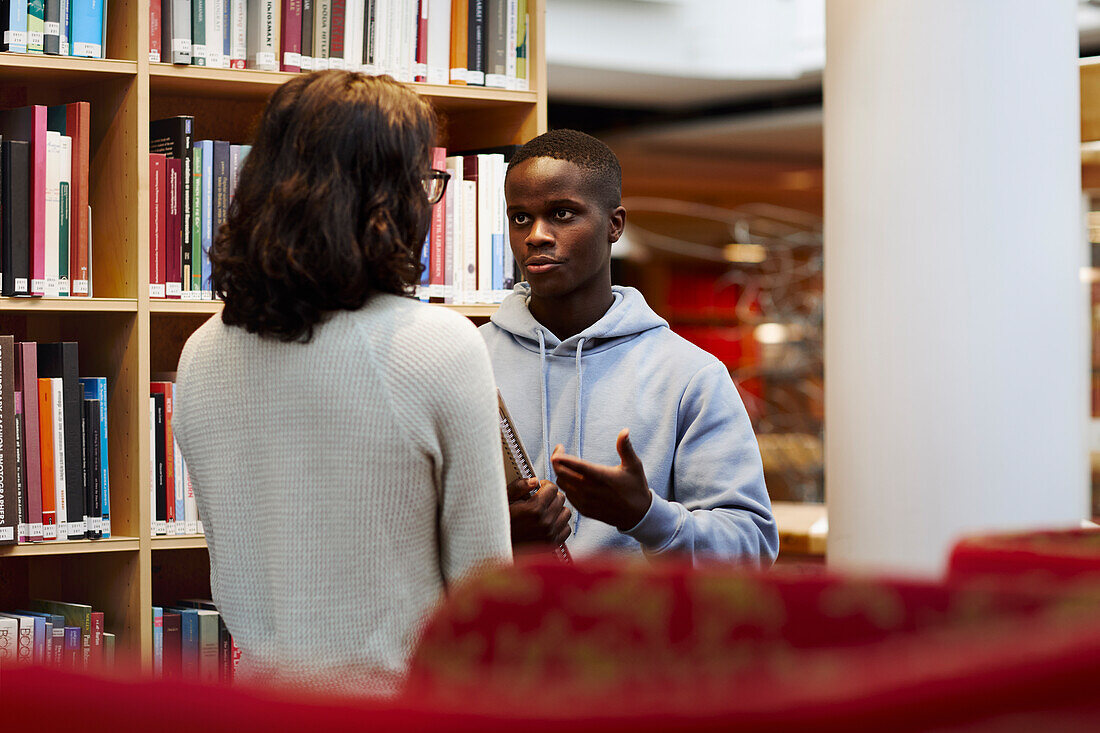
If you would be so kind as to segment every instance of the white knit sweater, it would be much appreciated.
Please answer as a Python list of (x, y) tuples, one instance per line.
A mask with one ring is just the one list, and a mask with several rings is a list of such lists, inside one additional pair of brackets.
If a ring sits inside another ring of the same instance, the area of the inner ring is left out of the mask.
[(511, 559), (509, 528), (492, 372), (484, 343), (472, 324), (458, 314), (396, 296), (379, 295), (358, 312), (339, 312), (317, 329), (309, 345), (261, 338), (213, 317), (186, 342), (179, 364), (174, 428), (193, 483), (209, 546), (212, 596), (241, 651), (241, 674), (256, 681), (301, 685), (315, 691), (359, 695), (389, 694), (399, 687), (421, 623), (448, 586), (481, 563)]

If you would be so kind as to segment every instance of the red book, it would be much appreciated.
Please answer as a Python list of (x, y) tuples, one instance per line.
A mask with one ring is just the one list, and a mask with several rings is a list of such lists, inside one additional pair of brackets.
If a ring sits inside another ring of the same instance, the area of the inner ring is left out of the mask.
[(182, 177), (182, 160), (169, 157), (166, 161), (166, 194), (167, 198), (166, 215), (166, 249), (167, 253), (166, 272), (166, 298), (180, 298), (182, 277), (181, 272), (182, 232), (182, 198), (183, 194)]
[(45, 539), (58, 539), (57, 526), (57, 499), (55, 477), (55, 446), (54, 441), (53, 386), (50, 378), (39, 378), (35, 394), (38, 396), (38, 424), (40, 455), (40, 479), (42, 510)]
[(18, 342), (15, 349), (16, 379), (17, 389), (23, 393), (23, 432), (25, 496), (27, 504), (27, 520), (30, 525), (28, 537), (31, 541), (39, 541), (43, 539), (43, 518), (40, 447), (39, 442), (39, 406), (37, 376), (37, 344), (33, 342)]
[[(446, 277), (445, 257), (446, 237), (446, 208), (445, 197), (433, 206), (430, 233), (429, 285), (442, 287), (445, 283)], [(446, 170), (446, 149), (441, 147), (432, 147), (432, 167), (439, 170)]]
[(162, 31), (161, 26), (161, 3), (156, 0), (150, 0), (149, 5), (149, 62), (160, 62), (162, 57), (161, 38)]
[(414, 82), (427, 82), (427, 55), (428, 33), (428, 0), (419, 0), (418, 15)]
[(149, 235), (149, 297), (154, 298), (165, 298), (165, 292), (167, 251), (165, 239), (167, 206), (166, 197), (166, 155), (153, 153), (149, 155), (149, 204), (150, 208)]
[[(47, 107), (42, 105), (33, 105), (19, 108), (0, 111), (0, 135), (5, 139), (26, 141), (29, 146), (29, 222), (31, 295), (45, 295), (45, 212)], [(73, 199), (74, 209), (77, 202)]]
[(103, 648), (104, 616), (103, 612), (91, 611), (90, 617), (89, 669), (96, 670), (101, 668), (103, 664)]
[(301, 58), (300, 60), (302, 27), (302, 0), (282, 0), (282, 18), (281, 71), (296, 73), (300, 71)]
[[(87, 101), (66, 104), (66, 133), (72, 140), (71, 220), (70, 267), (70, 291), (72, 296), (89, 297), (91, 293), (89, 272), (90, 266), (89, 196), (90, 144), (90, 105)], [(152, 3), (159, 7), (159, 3)]]
[(177, 521), (182, 523), (184, 518), (175, 516), (175, 482), (172, 422), (174, 409), (173, 402), (173, 383), (164, 381), (152, 381), (150, 385), (150, 394), (164, 394), (165, 414), (164, 429), (165, 443), (166, 491), (167, 520), (170, 524)]

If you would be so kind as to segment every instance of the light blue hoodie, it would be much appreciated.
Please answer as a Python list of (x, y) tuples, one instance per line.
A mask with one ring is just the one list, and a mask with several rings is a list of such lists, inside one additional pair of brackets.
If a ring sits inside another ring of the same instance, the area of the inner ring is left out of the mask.
[(597, 520), (577, 515), (567, 546), (577, 556), (613, 549), (654, 553), (686, 553), (694, 559), (736, 559), (768, 566), (778, 552), (778, 534), (765, 486), (759, 450), (747, 413), (725, 366), (713, 356), (674, 333), (634, 288), (614, 286), (614, 303), (596, 323), (563, 342), (535, 320), (528, 308), (529, 286), (522, 282), (480, 330), (489, 348), (496, 381), (539, 477), (555, 480), (548, 454), (560, 442), (567, 452), (600, 464), (619, 465), (615, 439), (622, 428), (630, 428), (631, 443), (642, 461), (653, 497), (650, 508), (638, 525), (625, 532)]

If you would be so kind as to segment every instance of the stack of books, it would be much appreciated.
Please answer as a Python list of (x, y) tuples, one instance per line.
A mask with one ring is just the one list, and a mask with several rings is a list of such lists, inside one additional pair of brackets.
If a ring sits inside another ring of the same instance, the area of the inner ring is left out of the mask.
[(0, 294), (6, 296), (91, 297), (91, 240), (89, 195), (90, 105), (86, 101), (54, 106), (35, 105), (0, 111)]
[(0, 461), (0, 545), (54, 540), (97, 539), (110, 536), (110, 520), (107, 409), (107, 381), (105, 377), (79, 377), (78, 346), (75, 342), (46, 343), (16, 342), (12, 336), (0, 336), (0, 440)]
[(231, 682), (239, 663), (240, 652), (212, 601), (189, 599), (179, 601), (173, 606), (154, 606), (152, 610), (153, 658), (153, 672), (155, 676), (205, 682)]
[(530, 85), (527, 61), (527, 0), (163, 0), (150, 3), (150, 61), (201, 66), (295, 72), (345, 68), (370, 74), (388, 74), (400, 81), (469, 85), (524, 90)]
[(193, 139), (194, 121), (193, 116), (178, 116), (152, 122), (150, 132), (150, 282), (149, 295), (153, 298), (196, 300), (212, 300), (211, 269), (208, 254), (214, 237), (226, 218), (241, 166), (251, 149), (251, 145), (238, 145), (223, 141)]
[(173, 422), (175, 398), (174, 374), (155, 375), (163, 378), (151, 381), (149, 402), (150, 420), (150, 505), (152, 509), (151, 532), (154, 536), (176, 536), (204, 534), (201, 520), (199, 516), (189, 473), (173, 433)]
[(83, 671), (108, 669), (114, 665), (115, 653), (115, 635), (105, 631), (104, 612), (94, 611), (90, 605), (44, 600), (31, 600), (29, 610), (18, 610), (8, 613), (0, 613), (0, 668), (10, 663), (45, 665), (70, 670)]
[(103, 58), (106, 44), (105, 0), (5, 0), (0, 6), (0, 51), (93, 58)]

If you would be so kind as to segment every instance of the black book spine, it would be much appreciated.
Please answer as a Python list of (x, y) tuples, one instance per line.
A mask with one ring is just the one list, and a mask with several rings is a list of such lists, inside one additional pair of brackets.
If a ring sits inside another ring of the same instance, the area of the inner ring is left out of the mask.
[(164, 154), (182, 161), (182, 208), (180, 214), (181, 238), (181, 289), (185, 291), (190, 290), (192, 262), (192, 224), (193, 206), (192, 187), (193, 183), (191, 150), (193, 143), (194, 118), (190, 116), (179, 116), (153, 121), (150, 127), (150, 152)]
[[(313, 32), (313, 0), (302, 0), (301, 30), (300, 51), (301, 56), (312, 59), (313, 54), (312, 50)], [(303, 70), (312, 70), (312, 60), (302, 63)]]
[(156, 514), (155, 518), (158, 523), (167, 521), (167, 489), (165, 427), (165, 397), (163, 393), (154, 393), (150, 396), (154, 399), (155, 444), (152, 448), (154, 452), (155, 478), (155, 505)]
[[(13, 51), (12, 47), (17, 45), (9, 38), (8, 33), (11, 29), (11, 2), (20, 2), (18, 0), (0, 0), (0, 52)], [(21, 50), (25, 52), (25, 28), (24, 31), (24, 44)]]
[(485, 78), (487, 54), (486, 39), (486, 0), (468, 0), (468, 42), (467, 57), (467, 85), (485, 85)]
[(45, 54), (59, 55), (61, 50), (61, 23), (62, 19), (61, 0), (45, 0), (44, 4), (45, 20), (45, 30), (43, 38), (43, 50)]
[(15, 432), (15, 404), (14, 400), (15, 382), (14, 355), (15, 344), (13, 336), (0, 336), (0, 545), (15, 544), (17, 540), (17, 531), (20, 520), (19, 502), (16, 477), (17, 473), (15, 454), (16, 447)]
[(84, 399), (83, 404), (85, 502), (89, 523), (85, 534), (88, 539), (102, 539), (102, 499), (100, 445), (100, 401), (96, 399)]
[(3, 161), (3, 172), (0, 176), (0, 195), (4, 212), (3, 221), (0, 226), (2, 241), (2, 286), (0, 292), (4, 295), (29, 295), (29, 201), (28, 197), (29, 165), (29, 144), (24, 141), (6, 140), (0, 145)]
[(82, 390), (79, 381), (78, 346), (77, 342), (42, 343), (38, 345), (39, 377), (62, 378), (62, 398), (64, 425), (64, 461), (68, 531), (70, 539), (84, 539), (88, 516), (85, 510), (82, 453), (81, 419), (82, 415)]

